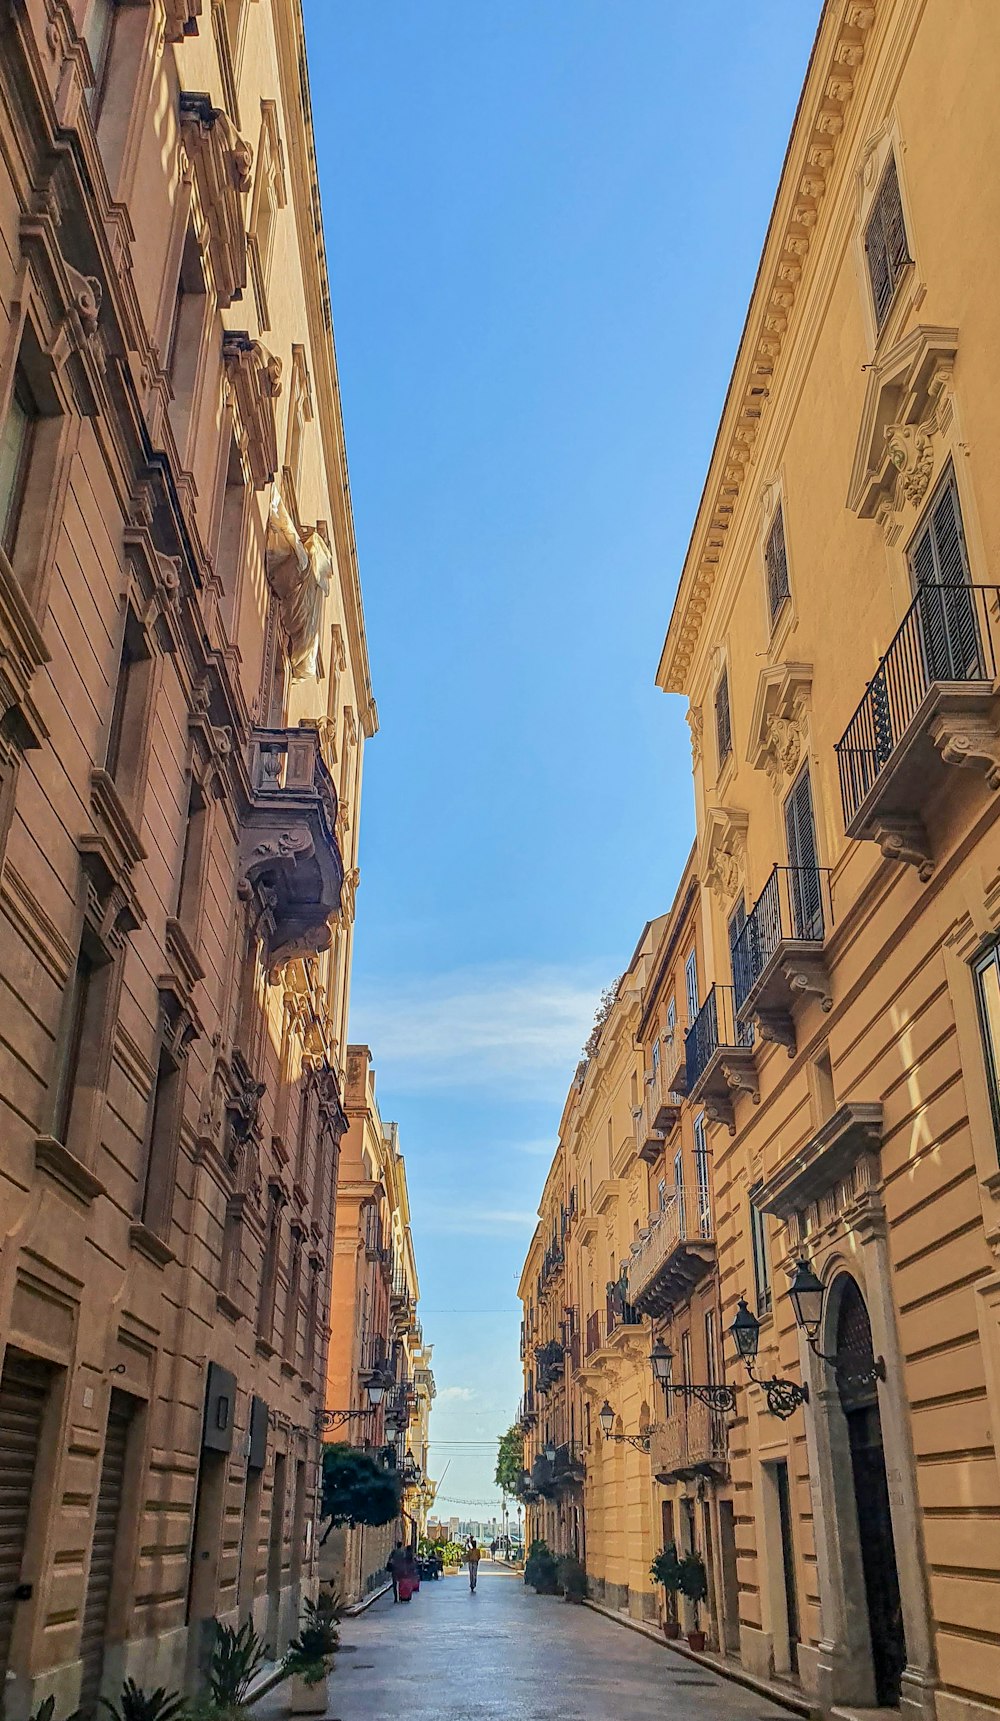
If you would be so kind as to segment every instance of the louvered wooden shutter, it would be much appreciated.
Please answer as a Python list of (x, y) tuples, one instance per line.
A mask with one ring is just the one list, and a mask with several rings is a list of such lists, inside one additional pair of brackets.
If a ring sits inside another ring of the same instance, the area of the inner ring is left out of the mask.
[(787, 559), (782, 510), (779, 506), (769, 534), (765, 553), (769, 611), (770, 617), (773, 622), (782, 604), (790, 596), (787, 565)]
[(8, 1670), (11, 1632), (16, 1608), (14, 1593), (20, 1579), (43, 1416), (50, 1379), (49, 1369), (26, 1358), (18, 1359), (8, 1350), (0, 1383), (0, 1682)]
[(82, 1671), (79, 1712), (83, 1717), (90, 1717), (96, 1709), (102, 1680), (111, 1590), (115, 1567), (116, 1545), (122, 1498), (128, 1430), (134, 1403), (127, 1395), (112, 1390), (96, 1510), (81, 1638)]
[(731, 752), (732, 743), (731, 722), (728, 681), (728, 672), (724, 671), (717, 689), (715, 702), (718, 757), (720, 768)]
[(897, 280), (910, 259), (896, 166), (894, 157), (890, 157), (870, 215), (865, 235), (865, 247), (877, 324), (881, 327), (892, 300)]
[(910, 550), (909, 558), (912, 577), (922, 593), (920, 610), (927, 682), (939, 680), (965, 681), (985, 678), (973, 597), (968, 584), (969, 575), (958, 495), (953, 472), (949, 473), (931, 504), (925, 524)]
[(794, 922), (792, 933), (797, 939), (816, 939), (823, 936), (822, 903), (810, 777), (807, 767), (800, 773), (785, 802), (786, 837), (792, 886), (790, 896)]

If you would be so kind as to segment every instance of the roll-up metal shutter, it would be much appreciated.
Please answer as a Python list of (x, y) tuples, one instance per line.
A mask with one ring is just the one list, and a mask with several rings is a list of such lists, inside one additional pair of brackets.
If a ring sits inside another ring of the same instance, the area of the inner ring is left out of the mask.
[(12, 1628), (18, 1599), (16, 1593), (20, 1580), (42, 1422), (51, 1376), (47, 1366), (8, 1352), (0, 1379), (0, 1684), (7, 1671)]
[(111, 1587), (114, 1573), (116, 1545), (121, 1506), (128, 1433), (135, 1402), (125, 1394), (112, 1390), (94, 1527), (81, 1639), (82, 1672), (79, 1713), (89, 1717), (96, 1708), (102, 1679)]

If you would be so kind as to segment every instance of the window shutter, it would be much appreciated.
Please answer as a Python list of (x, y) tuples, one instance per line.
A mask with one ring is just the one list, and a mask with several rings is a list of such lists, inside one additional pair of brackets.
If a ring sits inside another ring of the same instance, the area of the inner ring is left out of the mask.
[(798, 939), (815, 939), (823, 936), (823, 914), (810, 778), (807, 767), (800, 773), (785, 803), (786, 840), (791, 874), (791, 900), (795, 923), (792, 934)]
[(953, 473), (949, 473), (930, 505), (925, 524), (909, 552), (911, 575), (924, 596), (919, 609), (928, 681), (981, 679), (984, 675), (974, 603), (968, 583), (969, 573), (957, 489)]
[(893, 298), (896, 284), (903, 269), (910, 261), (897, 172), (894, 157), (890, 157), (870, 215), (865, 235), (865, 247), (877, 324), (881, 327)]
[(732, 746), (731, 722), (728, 681), (728, 671), (724, 671), (718, 686), (715, 701), (718, 760), (720, 768), (730, 754)]
[(782, 604), (790, 595), (787, 566), (787, 559), (782, 509), (778, 507), (768, 538), (765, 555), (770, 620), (773, 622)]

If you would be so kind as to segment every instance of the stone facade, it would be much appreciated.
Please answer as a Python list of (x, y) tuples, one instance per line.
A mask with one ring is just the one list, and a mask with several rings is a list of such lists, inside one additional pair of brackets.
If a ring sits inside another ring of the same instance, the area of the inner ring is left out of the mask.
[[(387, 1458), (405, 1478), (401, 1518), (386, 1526), (336, 1528), (328, 1534), (321, 1559), (321, 1574), (349, 1601), (367, 1593), (383, 1580), (386, 1558), (396, 1539), (414, 1540), (427, 1494), (427, 1422), (434, 1389), (430, 1345), (425, 1345), (417, 1313), (419, 1290), (410, 1224), (406, 1171), (396, 1124), (381, 1120), (369, 1047), (354, 1044), (348, 1048), (345, 1105), (348, 1127), (342, 1146), (335, 1232), (326, 1399), (327, 1439), (346, 1440)], [(373, 1408), (367, 1390), (372, 1381), (382, 1386), (383, 1396)]]
[(375, 727), (354, 546), (297, 0), (161, 0), (115, 7), (106, 0), (24, 0), (0, 19), (0, 419), (4, 424), (0, 484), (0, 1181), (0, 1467), (14, 1479), (0, 1539), (0, 1665), (8, 1717), (24, 1715), (51, 1692), (61, 1715), (129, 1675), (150, 1686), (191, 1684), (213, 1618), (252, 1617), (280, 1650), (316, 1571), (317, 1410), (322, 1408), (342, 1103), (362, 749)]

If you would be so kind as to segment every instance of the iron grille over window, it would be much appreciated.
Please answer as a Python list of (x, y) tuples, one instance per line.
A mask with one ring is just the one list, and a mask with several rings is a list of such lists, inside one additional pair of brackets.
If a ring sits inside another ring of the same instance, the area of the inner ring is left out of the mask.
[(730, 754), (732, 747), (732, 737), (728, 679), (728, 671), (724, 670), (716, 691), (715, 707), (718, 759), (720, 769)]
[(782, 509), (779, 505), (766, 544), (765, 557), (769, 613), (772, 624), (784, 603), (790, 596), (785, 538)]
[(911, 260), (909, 253), (896, 166), (894, 157), (890, 157), (875, 200), (865, 233), (865, 248), (877, 324), (881, 328), (893, 299), (897, 283), (905, 267)]

